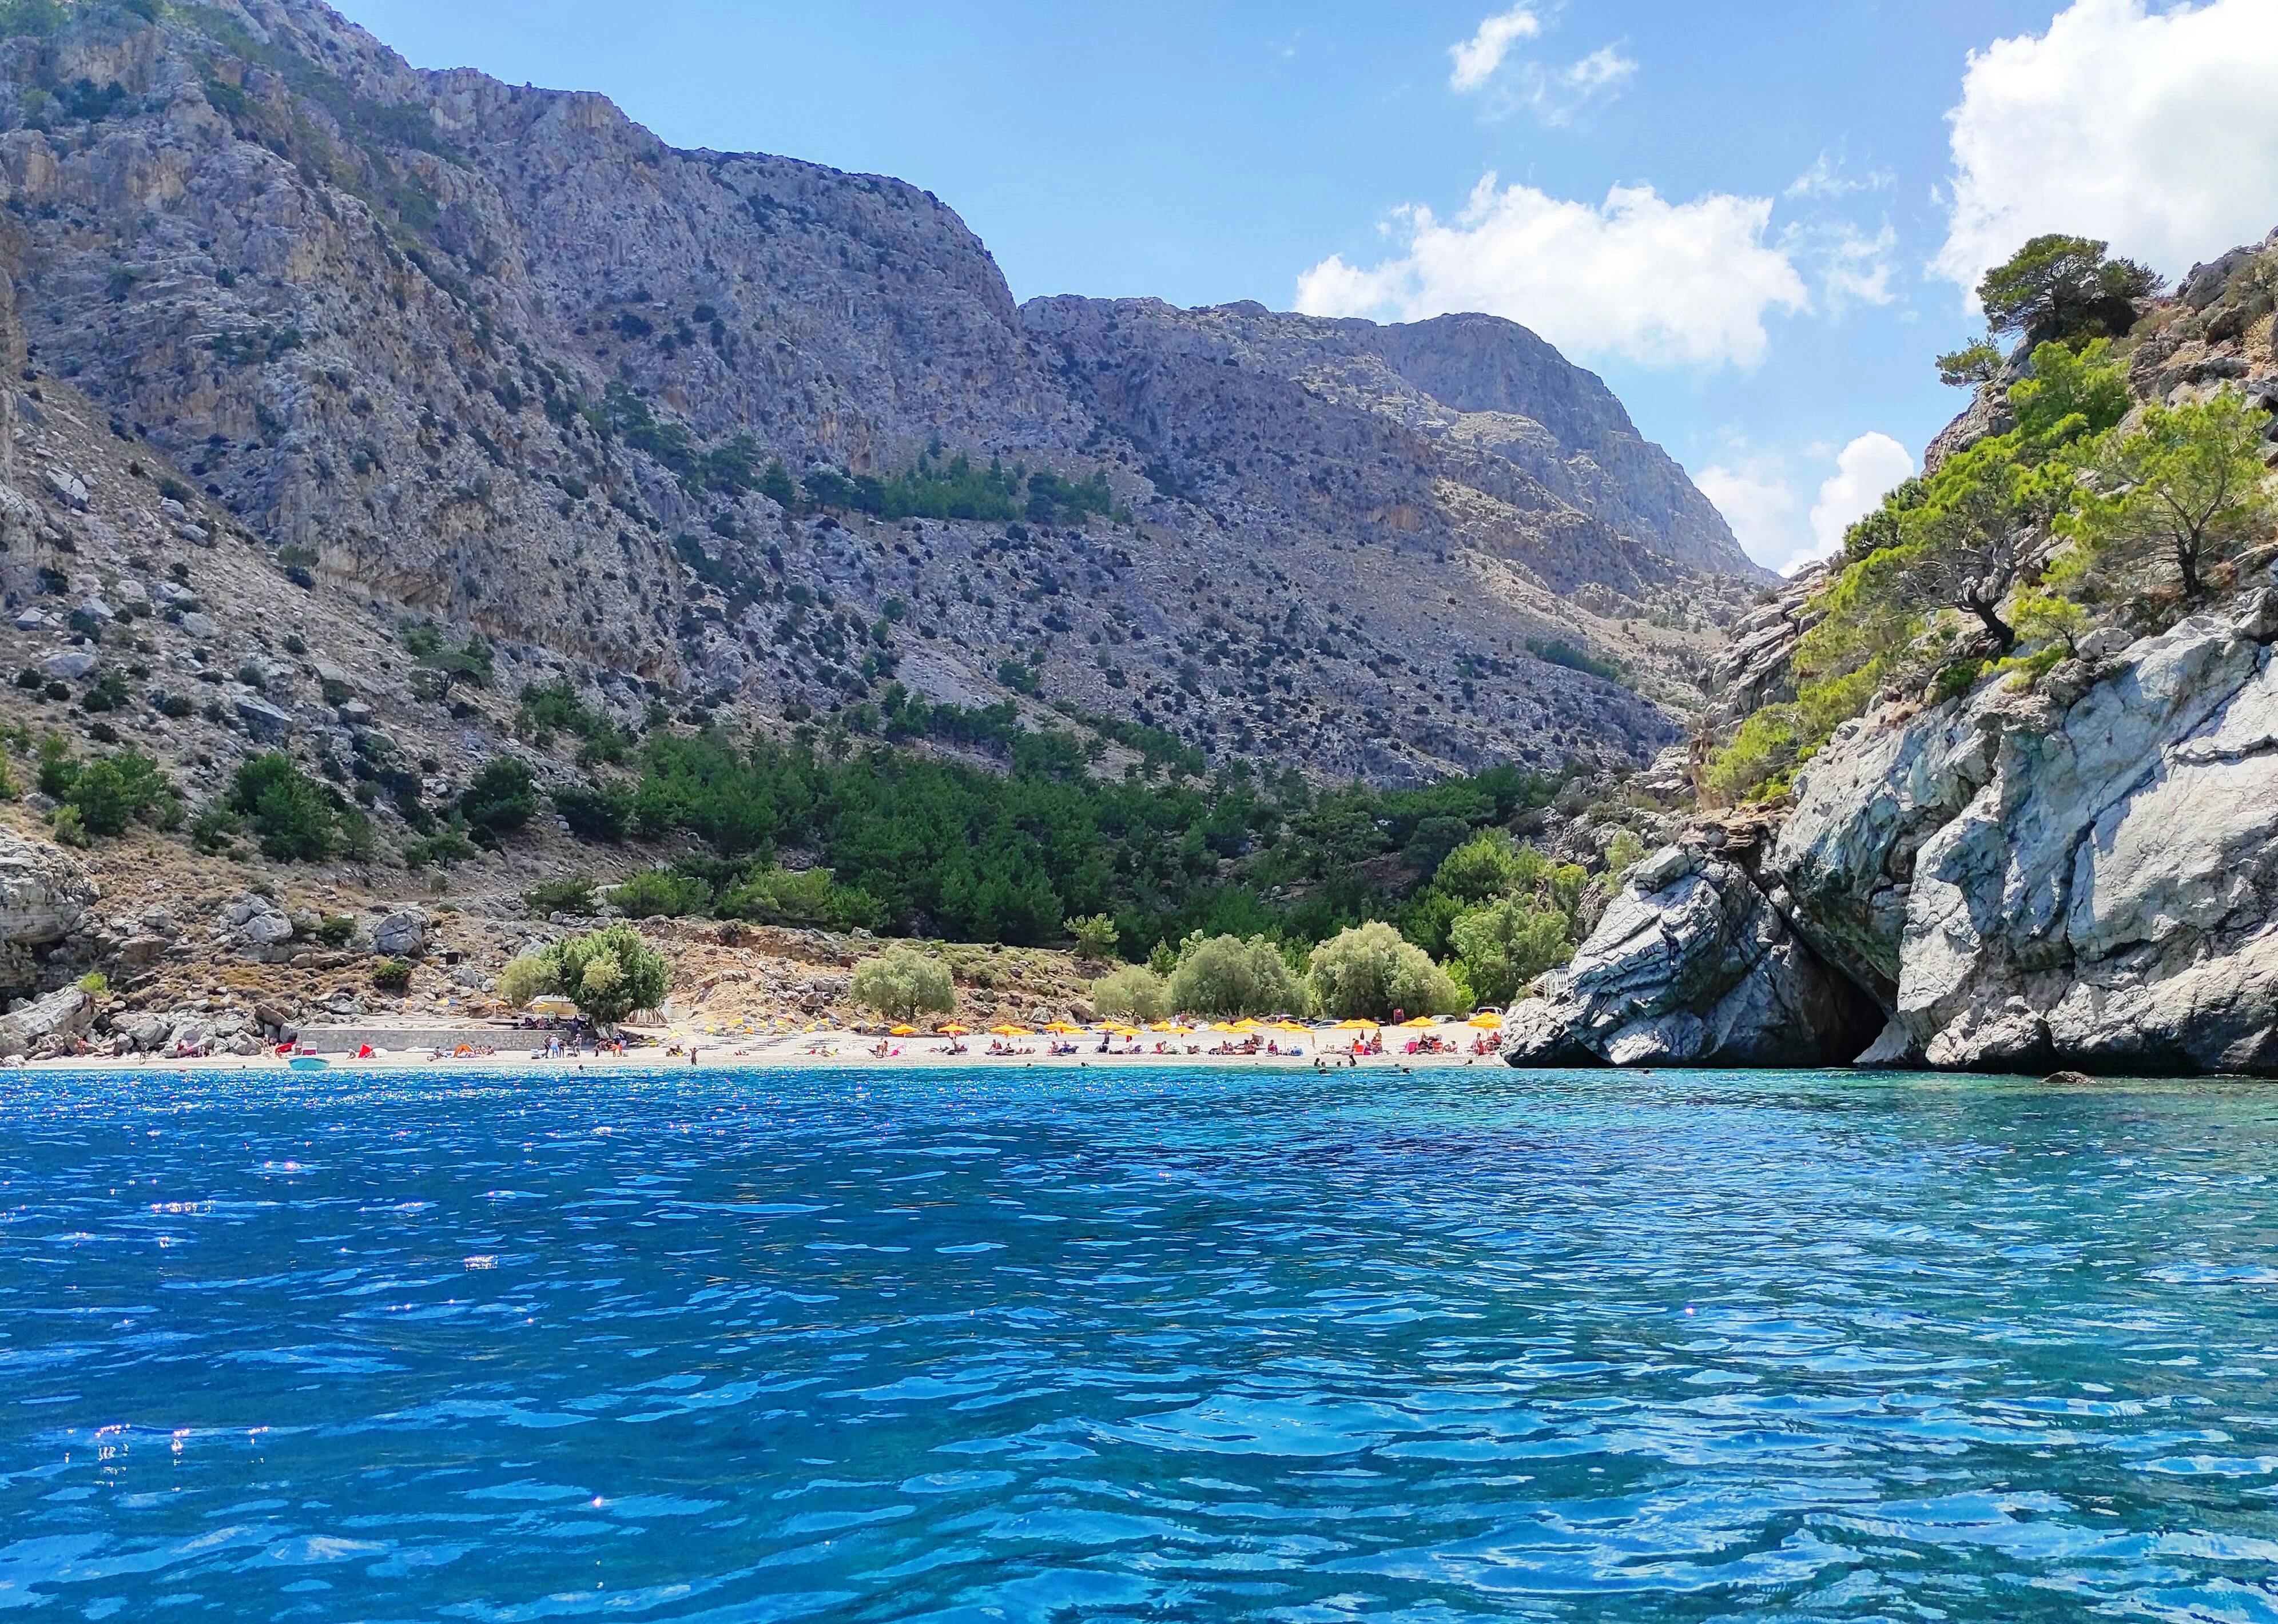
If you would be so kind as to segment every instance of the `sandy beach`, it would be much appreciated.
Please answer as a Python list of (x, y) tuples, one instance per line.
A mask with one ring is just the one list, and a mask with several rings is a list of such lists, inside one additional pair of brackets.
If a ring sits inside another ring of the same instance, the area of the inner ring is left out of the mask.
[[(1500, 1055), (1468, 1053), (1470, 1032), (1456, 1023), (1441, 1031), (1444, 1039), (1464, 1029), (1465, 1052), (1365, 1055), (1353, 1060), (1334, 1042), (1317, 1052), (1313, 1039), (1299, 1039), (1283, 1053), (1212, 1054), (1210, 1045), (1170, 1044), (1174, 1052), (1098, 1051), (1097, 1033), (1077, 1041), (1075, 1054), (1052, 1054), (1044, 1038), (1013, 1041), (1012, 1052), (990, 1054), (985, 1041), (960, 1040), (964, 1052), (952, 1054), (948, 1038), (927, 1036), (887, 1040), (888, 1054), (879, 1056), (877, 1036), (849, 1030), (728, 1038), (697, 1034), (692, 1057), (686, 1035), (645, 1034), (649, 1041), (628, 1044), (625, 1054), (582, 1052), (548, 1056), (537, 1049), (546, 1033), (501, 1029), (501, 1044), (491, 1054), (448, 1054), (406, 1048), (357, 1057), (328, 1055), (319, 1067), (302, 1056), (299, 1072), (400, 1071), (499, 1073), (652, 1072), (688, 1067), (778, 1071), (812, 1069), (940, 1070), (1036, 1068), (1164, 1070), (1209, 1067), (1310, 1071), (1320, 1067), (1396, 1071), (1502, 1064)], [(5, 1070), (32, 1072), (294, 1072), (296, 1069), (284, 1056), (266, 1053), (180, 1057), (84, 1056), (6, 1064)]]

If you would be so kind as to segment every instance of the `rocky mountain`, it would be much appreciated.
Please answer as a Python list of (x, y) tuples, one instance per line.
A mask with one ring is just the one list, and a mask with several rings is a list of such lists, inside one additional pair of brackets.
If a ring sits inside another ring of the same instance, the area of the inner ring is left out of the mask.
[[(1717, 632), (1764, 584), (1708, 504), (1596, 379), (1513, 324), (1472, 316), (1395, 327), (1136, 301), (1014, 300), (987, 251), (938, 199), (902, 183), (776, 157), (673, 150), (599, 96), (513, 88), (471, 72), (422, 72), (314, 0), (57, 0), (0, 15), (0, 217), (27, 351), (18, 383), (61, 380), (248, 565), (312, 577), (377, 621), (415, 613), (572, 678), (596, 704), (703, 699), (762, 720), (852, 719), (893, 693), (1159, 727), (1203, 749), (1398, 782), (1497, 760), (1638, 759), (1669, 741)], [(16, 553), (0, 586), (21, 603), (42, 560)]]
[[(1897, 694), (1846, 723), (1797, 774), (1792, 797), (1692, 820), (1669, 846), (1636, 866), (1576, 958), (1514, 1013), (1511, 1051), (1517, 1064), (1915, 1065), (1995, 1071), (2278, 1074), (2278, 536), (2262, 536), (2229, 562), (2228, 591), (2189, 614), (2128, 601), (2038, 671), (2006, 669), (1958, 693)], [(2265, 411), (2278, 410), (2278, 346), (2272, 329), (2278, 236), (2193, 270), (2173, 297), (2152, 302), (2122, 348), (2137, 411), (2232, 390)], [(1807, 581), (1744, 621), (1712, 683), (1735, 715), (1793, 695), (1786, 659), (1814, 614)], [(2007, 428), (1999, 379), (1940, 438), (1943, 457)], [(2263, 423), (2262, 461), (2278, 468), (2278, 416)]]

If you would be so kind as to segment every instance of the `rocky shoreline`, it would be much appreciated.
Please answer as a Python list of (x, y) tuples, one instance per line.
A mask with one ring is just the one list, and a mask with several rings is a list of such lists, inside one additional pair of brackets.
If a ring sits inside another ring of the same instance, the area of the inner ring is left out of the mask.
[(1702, 817), (1636, 868), (1572, 962), (1513, 1012), (1507, 1055), (1513, 1065), (1912, 1065), (1967, 1071), (2278, 1074), (2278, 589), (2266, 587), (2121, 648), (2098, 637), (2035, 682), (2016, 673), (1938, 706), (1892, 706), (1846, 725), (1798, 777), (1789, 806)]

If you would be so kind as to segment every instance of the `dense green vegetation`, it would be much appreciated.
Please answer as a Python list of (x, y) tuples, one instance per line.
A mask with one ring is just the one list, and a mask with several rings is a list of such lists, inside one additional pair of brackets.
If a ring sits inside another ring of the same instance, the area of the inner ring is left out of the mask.
[[(2078, 636), (2098, 618), (2145, 630), (2187, 613), (2228, 579), (2231, 559), (2270, 530), (2273, 509), (2260, 454), (2268, 414), (2228, 390), (2174, 408), (2154, 403), (2136, 415), (2125, 364), (2106, 333), (2122, 330), (2156, 278), (2130, 262), (2106, 262), (2102, 244), (2079, 238), (2037, 237), (1979, 289), (1993, 330), (2037, 337), (2022, 374), (2006, 392), (2015, 426), (1948, 459), (1931, 475), (1906, 482), (1849, 530), (1836, 568), (1813, 601), (1818, 617), (1794, 652), (1795, 699), (1754, 713), (1710, 762), (1703, 789), (1715, 800), (1778, 795), (1839, 724), (1884, 698), (1951, 698), (1989, 675), (2017, 670), (2028, 681), (2070, 652)], [(1953, 382), (1982, 382), (1996, 375), (1984, 343), (1939, 360)]]
[(655, 1008), (662, 1000), (669, 982), (669, 967), (660, 954), (646, 945), (636, 929), (621, 924), (559, 942), (508, 963), (500, 975), (500, 994), (516, 1007), (539, 995), (551, 994), (572, 999), (584, 1015), (604, 1026), (621, 1021), (637, 1010)]
[(168, 829), (179, 827), (182, 816), (180, 795), (156, 761), (133, 747), (81, 760), (72, 755), (67, 740), (51, 732), (40, 741), (37, 783), (40, 791), (58, 802), (51, 825), (59, 842), (83, 846), (92, 840), (116, 838), (137, 822)]
[[(692, 834), (715, 855), (672, 871), (694, 885), (639, 882), (631, 897), (646, 909), (891, 929), (968, 941), (1034, 944), (1060, 940), (1066, 919), (1105, 914), (1128, 955), (1201, 931), (1307, 946), (1369, 916), (1388, 916), (1413, 884), (1378, 861), (1395, 854), (1426, 873), (1469, 835), (1549, 802), (1559, 781), (1506, 767), (1413, 790), (1315, 789), (1296, 774), (1265, 778), (1237, 765), (1206, 781), (1105, 782), (1087, 775), (1084, 751), (1068, 734), (1021, 734), (1005, 774), (876, 747), (837, 757), (765, 743), (742, 749), (715, 732), (652, 736), (638, 782), (555, 793), (556, 807), (598, 838), (615, 827), (646, 839)], [(824, 875), (784, 875), (771, 859), (787, 846), (814, 853)]]
[(305, 774), (282, 752), (271, 751), (247, 759), (236, 771), (230, 789), (212, 811), (223, 815), (212, 820), (224, 839), (236, 820), (250, 829), (264, 855), (276, 861), (322, 861), (343, 855), (368, 855), (373, 840), (369, 819), (327, 785)]

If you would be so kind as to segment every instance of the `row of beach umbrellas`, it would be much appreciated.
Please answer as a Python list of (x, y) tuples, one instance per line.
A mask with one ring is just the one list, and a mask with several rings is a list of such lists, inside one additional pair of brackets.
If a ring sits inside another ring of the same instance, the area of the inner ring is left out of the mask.
[[(1317, 1029), (1287, 1019), (1263, 1021), (1247, 1018), (1236, 1021), (1213, 1023), (1205, 1027), (1170, 1020), (1152, 1022), (1143, 1027), (1108, 1020), (1089, 1027), (1059, 1020), (1033, 1029), (1008, 1022), (988, 1029), (990, 1034), (1008, 1039), (1039, 1035), (1080, 1035), (1094, 1030), (1125, 1037), (1135, 1037), (1146, 1033), (1183, 1037), (1206, 1032), (1244, 1036), (1273, 1033), (1301, 1036), (1312, 1035)], [(1383, 1023), (1351, 1018), (1322, 1029), (1330, 1032), (1372, 1032), (1383, 1029)], [(1497, 1030), (1502, 1025), (1502, 1018), (1492, 1011), (1480, 1011), (1462, 1024), (1482, 1030)], [(1439, 1018), (1419, 1016), (1396, 1024), (1403, 1029), (1427, 1029), (1449, 1023)], [(972, 1028), (953, 1022), (936, 1025), (932, 1035), (959, 1037), (971, 1034)], [(890, 1027), (890, 1036), (904, 1037), (926, 1035), (908, 1024)]]

